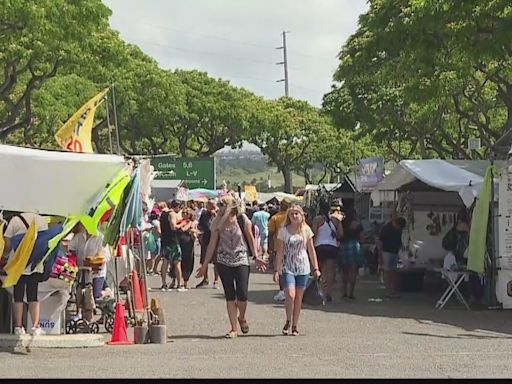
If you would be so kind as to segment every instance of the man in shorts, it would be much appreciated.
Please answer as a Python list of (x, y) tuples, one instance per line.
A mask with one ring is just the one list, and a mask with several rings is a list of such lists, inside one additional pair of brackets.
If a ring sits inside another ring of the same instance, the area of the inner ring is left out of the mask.
[(384, 274), (384, 280), (386, 291), (386, 297), (391, 298), (398, 298), (399, 296), (396, 291), (396, 274), (399, 257), (398, 253), (402, 247), (402, 232), (406, 225), (406, 220), (401, 217), (396, 217), (386, 224), (385, 224), (381, 230), (377, 244), (379, 256), (379, 264)]
[[(206, 206), (198, 220), (198, 228), (201, 234), (200, 237), (200, 244), (201, 248), (200, 257), (200, 263), (203, 264), (210, 239), (211, 235), (211, 224), (217, 213), (217, 208), (215, 200), (209, 200), (206, 205)], [(213, 289), (219, 289), (220, 287), (218, 282), (219, 276), (215, 262), (215, 255), (211, 263), (215, 264), (214, 265), (214, 276)], [(204, 278), (195, 288), (208, 288), (209, 284), (208, 273), (207, 271)]]

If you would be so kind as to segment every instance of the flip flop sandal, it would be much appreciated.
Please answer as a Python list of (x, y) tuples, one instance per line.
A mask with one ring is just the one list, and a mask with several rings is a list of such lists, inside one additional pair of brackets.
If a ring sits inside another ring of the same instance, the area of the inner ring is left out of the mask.
[(231, 331), (225, 335), (224, 338), (228, 339), (232, 339), (238, 337), (237, 332)]
[(298, 336), (299, 334), (299, 333), (296, 326), (292, 326), (292, 330), (291, 335), (294, 336)]
[(249, 327), (247, 321), (248, 320), (243, 320), (243, 321), (239, 318), (238, 317), (238, 321), (240, 325), (241, 330), (243, 334), (247, 334), (249, 331)]
[(285, 325), (282, 330), (282, 334), (286, 336), (288, 336), (290, 333), (290, 321), (286, 321)]

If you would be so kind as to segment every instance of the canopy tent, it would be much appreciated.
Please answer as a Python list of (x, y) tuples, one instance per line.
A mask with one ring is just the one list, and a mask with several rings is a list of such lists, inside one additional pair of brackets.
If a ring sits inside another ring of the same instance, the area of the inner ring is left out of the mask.
[(379, 205), (381, 201), (388, 200), (393, 200), (394, 195), (394, 191), (398, 191), (419, 182), (422, 186), (414, 188), (420, 190), (430, 190), (435, 189), (450, 192), (456, 192), (460, 197), (463, 203), (468, 207), (472, 204), (479, 193), (483, 183), (483, 172), (480, 174), (490, 163), (487, 161), (466, 161), (431, 159), (429, 160), (403, 160), (395, 167), (393, 171), (382, 180), (375, 188), (371, 195), (371, 197), (375, 205)]
[(51, 151), (33, 149), (4, 145), (0, 145), (0, 178), (2, 182), (0, 189), (0, 209), (6, 210), (37, 213), (67, 217), (68, 216), (85, 214), (94, 203), (98, 194), (126, 165), (124, 158), (119, 156)]

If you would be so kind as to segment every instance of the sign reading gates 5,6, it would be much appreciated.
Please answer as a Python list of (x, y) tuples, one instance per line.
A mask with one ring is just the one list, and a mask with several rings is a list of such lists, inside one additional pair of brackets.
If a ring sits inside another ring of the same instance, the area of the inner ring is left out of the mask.
[(180, 180), (184, 182), (189, 189), (202, 188), (216, 190), (215, 175), (215, 162), (214, 158), (182, 158), (170, 156), (156, 156), (151, 159), (151, 164), (157, 173), (155, 179), (160, 180)]

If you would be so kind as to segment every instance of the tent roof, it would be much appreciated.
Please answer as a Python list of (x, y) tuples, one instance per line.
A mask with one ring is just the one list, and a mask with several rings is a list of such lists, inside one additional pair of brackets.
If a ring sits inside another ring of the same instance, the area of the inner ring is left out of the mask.
[(0, 209), (6, 210), (37, 213), (60, 216), (78, 215), (87, 213), (97, 197), (119, 172), (127, 166), (123, 157), (119, 156), (42, 150), (4, 145), (0, 145), (0, 177), (2, 184), (0, 191)]
[(372, 200), (377, 204), (381, 199), (379, 194), (383, 191), (392, 191), (399, 190), (403, 187), (416, 181), (420, 181), (429, 187), (445, 191), (457, 192), (466, 206), (470, 206), (479, 192), (483, 182), (483, 176), (487, 167), (491, 164), (485, 160), (476, 161), (450, 160), (431, 159), (427, 160), (402, 160), (389, 175), (388, 175), (376, 186), (375, 190), (372, 194)]

